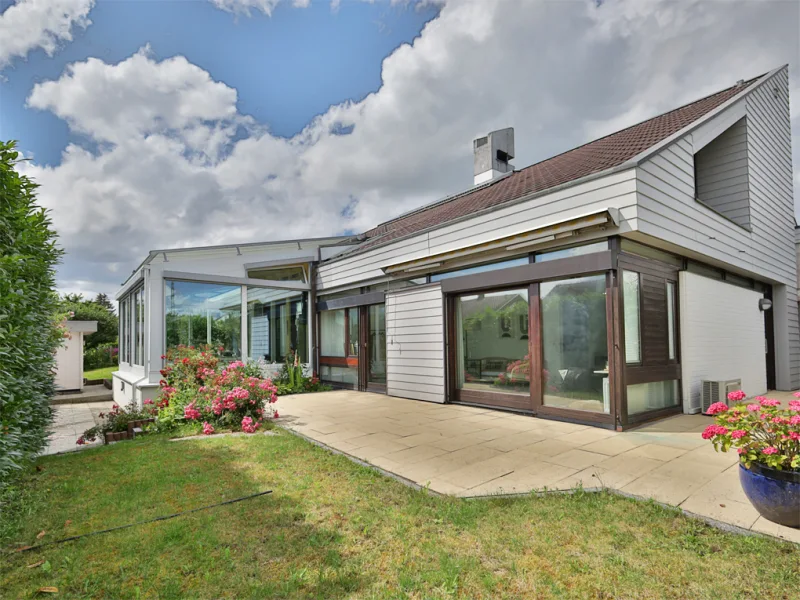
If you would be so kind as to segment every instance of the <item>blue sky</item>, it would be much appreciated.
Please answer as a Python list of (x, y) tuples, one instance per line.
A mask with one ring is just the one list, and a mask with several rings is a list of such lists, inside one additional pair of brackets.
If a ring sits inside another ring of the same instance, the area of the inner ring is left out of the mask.
[[(17, 139), (24, 150), (33, 153), (38, 163), (58, 165), (62, 151), (70, 140), (92, 145), (84, 136), (71, 136), (67, 124), (52, 113), (25, 107), (26, 100), (35, 83), (58, 78), (69, 63), (95, 56), (110, 64), (122, 61), (148, 42), (155, 59), (181, 55), (210, 73), (213, 78), (238, 90), (238, 112), (252, 116), (277, 136), (292, 137), (315, 116), (324, 113), (331, 104), (360, 99), (381, 87), (381, 61), (401, 44), (413, 41), (427, 21), (435, 17), (439, 9), (433, 6), (422, 7), (346, 1), (334, 10), (325, 2), (312, 2), (307, 8), (297, 9), (288, 4), (279, 4), (270, 17), (254, 9), (249, 16), (219, 10), (209, 2), (177, 0), (99, 1), (90, 14), (92, 25), (76, 32), (75, 39), (50, 58), (42, 49), (31, 52), (25, 60), (18, 58), (1, 74), (6, 78), (0, 85), (0, 139)], [(5, 9), (12, 3), (2, 0), (0, 8)]]

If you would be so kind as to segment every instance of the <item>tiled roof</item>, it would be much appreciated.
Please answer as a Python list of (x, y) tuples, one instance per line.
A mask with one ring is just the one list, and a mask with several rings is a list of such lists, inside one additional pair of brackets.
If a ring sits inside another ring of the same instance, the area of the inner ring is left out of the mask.
[(364, 233), (367, 239), (353, 251), (358, 252), (422, 230), (442, 225), (464, 216), (523, 197), (528, 194), (543, 191), (621, 165), (702, 117), (757, 81), (759, 76), (645, 121), (517, 171), (492, 183), (422, 208), (382, 224)]

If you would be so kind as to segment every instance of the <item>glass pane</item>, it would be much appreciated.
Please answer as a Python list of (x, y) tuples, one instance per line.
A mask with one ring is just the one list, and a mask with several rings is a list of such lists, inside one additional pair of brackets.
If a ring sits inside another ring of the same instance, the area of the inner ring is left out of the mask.
[(435, 282), (454, 277), (490, 271), (528, 264), (529, 260), (527, 256), (522, 257), (509, 260), (470, 267), (443, 273), (439, 273), (431, 275), (431, 282)]
[(668, 322), (667, 326), (669, 359), (673, 361), (676, 357), (675, 346), (675, 283), (668, 281), (666, 282), (667, 300), (667, 318)]
[(544, 405), (570, 409), (610, 413), (610, 403), (608, 380), (608, 357), (606, 311), (606, 287), (605, 274), (587, 277), (542, 283), (540, 287), (542, 320), (543, 372)]
[(344, 310), (334, 310), (320, 312), (320, 321), (321, 325), (320, 338), (321, 356), (340, 357), (345, 357), (345, 314)]
[(288, 266), (286, 267), (250, 270), (247, 274), (249, 278), (277, 281), (296, 281), (305, 282), (305, 272), (303, 267), (299, 266)]
[(137, 365), (141, 365), (140, 350), (139, 340), (141, 331), (140, 330), (139, 318), (140, 306), (140, 291), (135, 291), (133, 297), (133, 326), (134, 324), (133, 347), (134, 355), (133, 360), (133, 364)]
[(137, 365), (144, 365), (144, 317), (145, 313), (144, 306), (144, 290), (140, 289), (137, 295), (137, 309), (136, 313), (137, 325), (137, 355), (138, 359), (136, 362)]
[(641, 362), (640, 304), (640, 278), (639, 273), (628, 271), (623, 271), (623, 297), (624, 311), (625, 345), (626, 363), (633, 363), (637, 364)]
[(358, 372), (356, 367), (345, 367), (325, 365), (320, 365), (320, 379), (327, 382), (356, 386), (358, 378)]
[(628, 414), (632, 415), (654, 410), (677, 406), (679, 403), (678, 380), (665, 381), (646, 383), (627, 386), (627, 398)]
[(303, 292), (265, 288), (247, 287), (247, 295), (248, 357), (254, 360), (261, 359), (269, 363), (283, 362), (289, 353), (297, 353), (301, 362), (308, 362), (308, 334), (307, 323), (308, 319), (307, 294)]
[(369, 382), (384, 384), (386, 383), (386, 339), (385, 316), (385, 304), (368, 306), (369, 336), (368, 342), (369, 350)]
[(232, 360), (241, 358), (241, 286), (166, 280), (166, 344), (168, 349), (180, 345), (198, 345), (209, 344), (219, 349), (223, 359)]
[(348, 325), (349, 329), (348, 338), (348, 356), (358, 356), (359, 336), (359, 307), (348, 308)]
[(524, 394), (529, 394), (530, 382), (529, 330), (528, 313), (529, 302), (527, 289), (520, 289), (459, 297), (456, 304), (457, 348), (457, 375), (459, 388), (470, 390)]
[(603, 241), (588, 244), (538, 253), (535, 256), (535, 262), (542, 262), (564, 258), (584, 255), (608, 250), (608, 241), (604, 239)]

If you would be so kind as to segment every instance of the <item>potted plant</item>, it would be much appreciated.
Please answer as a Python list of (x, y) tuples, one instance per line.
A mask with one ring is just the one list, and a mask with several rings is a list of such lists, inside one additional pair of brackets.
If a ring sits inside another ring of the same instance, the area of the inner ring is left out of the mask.
[(139, 427), (148, 422), (152, 422), (157, 411), (151, 400), (144, 400), (144, 406), (141, 410), (132, 403), (124, 409), (115, 404), (108, 413), (100, 413), (99, 417), (104, 420), (100, 424), (86, 430), (75, 443), (81, 445), (94, 441), (99, 435), (103, 436), (104, 444), (133, 438), (133, 427)]
[[(768, 520), (790, 527), (800, 527), (800, 400), (790, 400), (788, 409), (782, 409), (780, 401), (763, 397), (756, 397), (752, 403), (729, 406), (721, 402), (712, 404), (707, 412), (715, 416), (715, 424), (707, 427), (702, 434), (702, 438), (711, 440), (716, 450), (726, 452), (732, 448), (736, 448), (740, 458), (739, 470), (740, 482), (747, 497), (760, 514)], [(742, 390), (727, 394), (730, 403), (740, 402), (747, 397)], [(800, 391), (794, 396), (800, 398)]]

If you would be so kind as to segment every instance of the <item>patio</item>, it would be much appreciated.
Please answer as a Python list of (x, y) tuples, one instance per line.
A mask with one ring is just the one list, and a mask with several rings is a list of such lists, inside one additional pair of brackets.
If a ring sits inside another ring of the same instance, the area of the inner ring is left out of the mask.
[[(623, 433), (575, 424), (547, 420), (486, 409), (454, 405), (442, 405), (363, 392), (335, 391), (280, 397), (281, 425), (325, 446), (361, 460), (412, 483), (439, 493), (463, 497), (524, 493), (534, 490), (569, 490), (581, 484), (584, 489), (608, 488), (628, 495), (672, 505), (702, 518), (800, 543), (800, 530), (783, 527), (761, 518), (743, 494), (738, 479), (737, 454), (716, 453), (710, 443), (701, 438), (700, 433), (712, 420), (701, 415), (681, 415)], [(788, 399), (790, 394), (773, 393), (772, 397)]]

